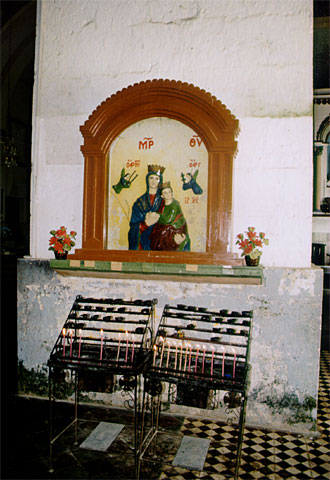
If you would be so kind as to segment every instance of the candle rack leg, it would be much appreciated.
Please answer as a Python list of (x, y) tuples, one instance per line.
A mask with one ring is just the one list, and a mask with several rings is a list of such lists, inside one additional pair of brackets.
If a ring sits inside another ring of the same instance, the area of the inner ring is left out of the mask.
[(246, 407), (246, 396), (247, 395), (243, 394), (243, 398), (241, 400), (240, 414), (238, 428), (238, 440), (237, 452), (235, 468), (235, 472), (234, 479), (238, 480), (238, 476), (239, 472), (241, 456), (243, 437), (245, 423)]
[(53, 396), (52, 373), (52, 369), (53, 368), (49, 367), (49, 473), (53, 473), (54, 472), (53, 465)]
[(74, 444), (75, 446), (78, 445), (78, 393), (78, 372), (79, 371), (75, 370), (74, 375), (75, 376), (74, 383), (74, 394), (75, 402), (74, 407), (75, 411), (74, 415), (75, 423), (75, 432), (74, 437), (75, 439)]
[(138, 399), (138, 381), (137, 376), (135, 376), (135, 380), (134, 399), (134, 454), (135, 470), (136, 478), (139, 479), (139, 469), (138, 450), (137, 443), (138, 439), (137, 424), (138, 420), (137, 416), (138, 412), (138, 405), (137, 407)]

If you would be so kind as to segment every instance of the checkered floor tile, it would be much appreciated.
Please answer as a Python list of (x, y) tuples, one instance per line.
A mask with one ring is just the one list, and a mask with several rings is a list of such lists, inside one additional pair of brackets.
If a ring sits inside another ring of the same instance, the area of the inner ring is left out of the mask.
[[(317, 423), (321, 436), (317, 438), (309, 438), (288, 433), (270, 432), (246, 427), (244, 433), (239, 478), (249, 480), (259, 479), (266, 480), (279, 480), (284, 479), (301, 480), (310, 479), (323, 480), (330, 479), (330, 353), (324, 350), (321, 355), (318, 408)], [(165, 465), (159, 479), (188, 480), (198, 479), (207, 480), (221, 480), (233, 478), (236, 454), (237, 430), (234, 426), (224, 425), (206, 420), (186, 418), (180, 430), (185, 435), (194, 435), (204, 438), (211, 438), (211, 443), (202, 472)]]

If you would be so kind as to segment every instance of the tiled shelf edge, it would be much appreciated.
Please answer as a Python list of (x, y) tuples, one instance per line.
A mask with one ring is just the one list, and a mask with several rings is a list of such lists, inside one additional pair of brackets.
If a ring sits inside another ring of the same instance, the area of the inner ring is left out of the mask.
[(119, 278), (127, 277), (134, 278), (140, 278), (144, 275), (149, 278), (165, 278), (170, 280), (193, 281), (215, 281), (218, 283), (231, 283), (252, 284), (259, 285), (263, 283), (263, 269), (261, 266), (255, 267), (215, 265), (199, 265), (155, 263), (139, 263), (100, 261), (77, 260), (58, 260), (52, 259), (49, 266), (60, 274), (75, 276), (94, 276), (108, 278), (117, 276)]

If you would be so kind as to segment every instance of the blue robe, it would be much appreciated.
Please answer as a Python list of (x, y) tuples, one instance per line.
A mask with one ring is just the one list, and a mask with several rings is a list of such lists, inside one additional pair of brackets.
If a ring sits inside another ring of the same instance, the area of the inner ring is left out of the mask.
[(144, 222), (146, 213), (151, 212), (157, 212), (161, 205), (162, 199), (160, 194), (160, 190), (157, 190), (154, 201), (153, 205), (151, 205), (149, 193), (147, 192), (137, 199), (133, 205), (131, 218), (130, 223), (130, 229), (128, 233), (129, 250), (139, 250), (140, 243), (143, 250), (151, 250), (150, 241), (150, 235), (153, 229), (154, 225), (150, 226), (145, 230), (141, 234), (140, 229), (140, 224)]

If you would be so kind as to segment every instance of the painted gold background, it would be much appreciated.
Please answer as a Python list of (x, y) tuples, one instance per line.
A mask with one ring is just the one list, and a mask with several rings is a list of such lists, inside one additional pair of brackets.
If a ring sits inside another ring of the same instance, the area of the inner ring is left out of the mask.
[[(128, 234), (131, 211), (134, 201), (146, 191), (146, 178), (148, 164), (158, 164), (165, 167), (162, 181), (170, 181), (172, 186), (175, 198), (179, 201), (188, 225), (188, 229), (191, 240), (191, 252), (205, 252), (206, 236), (208, 159), (207, 151), (202, 141), (191, 128), (175, 120), (161, 117), (155, 117), (135, 123), (121, 133), (113, 143), (110, 152), (110, 165), (108, 195), (109, 204), (108, 215), (107, 249), (119, 250), (128, 249)], [(203, 190), (202, 195), (195, 195), (191, 189), (184, 191), (182, 187), (181, 173), (194, 173), (198, 168), (199, 172), (196, 180)], [(125, 167), (125, 173), (133, 173), (135, 170), (138, 176), (128, 189), (123, 189), (118, 195), (111, 186), (119, 182), (121, 169)], [(141, 147), (143, 142), (145, 148)]]

